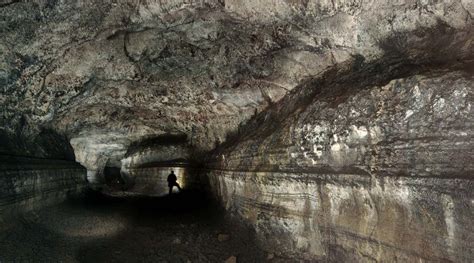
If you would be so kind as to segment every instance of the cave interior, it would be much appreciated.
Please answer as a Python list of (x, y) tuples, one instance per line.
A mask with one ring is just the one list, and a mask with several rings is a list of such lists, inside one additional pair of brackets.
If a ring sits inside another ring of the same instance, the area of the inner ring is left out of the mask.
[(331, 0), (120, 0), (0, 0), (0, 262), (419, 262), (474, 262), (474, 111), (474, 2), (470, 0), (431, 1), (417, 0)]

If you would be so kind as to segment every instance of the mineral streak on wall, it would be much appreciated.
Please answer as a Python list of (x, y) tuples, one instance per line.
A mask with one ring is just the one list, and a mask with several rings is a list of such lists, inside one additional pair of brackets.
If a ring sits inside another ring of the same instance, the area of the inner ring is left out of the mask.
[[(324, 90), (307, 105), (300, 105), (300, 110), (279, 119), (270, 113), (257, 120), (253, 129), (257, 135), (245, 134), (234, 144), (224, 148), (215, 156), (213, 168), (209, 172), (212, 190), (228, 211), (253, 225), (267, 249), (298, 257), (317, 259), (328, 259), (335, 262), (399, 261), (404, 262), (437, 261), (471, 262), (474, 257), (474, 227), (472, 223), (474, 207), (473, 156), (473, 117), (472, 103), (474, 83), (470, 72), (454, 72), (433, 73), (392, 80), (388, 84), (350, 92), (350, 96), (342, 92), (337, 96), (324, 96), (338, 89), (338, 85), (333, 82), (330, 89)], [(287, 104), (280, 107), (292, 107)]]
[(6, 225), (8, 217), (42, 207), (63, 201), (69, 196), (80, 193), (86, 185), (86, 170), (81, 166), (74, 162), (61, 160), (4, 156), (0, 156), (0, 225)]

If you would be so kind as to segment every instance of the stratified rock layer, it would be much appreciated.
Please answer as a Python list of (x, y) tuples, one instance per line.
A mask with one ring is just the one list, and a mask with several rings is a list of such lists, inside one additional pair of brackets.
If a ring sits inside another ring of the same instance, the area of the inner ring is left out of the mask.
[(0, 228), (10, 225), (8, 220), (17, 215), (23, 213), (49, 205), (60, 203), (68, 197), (77, 195), (86, 187), (86, 170), (81, 166), (74, 162), (61, 160), (12, 157), (8, 157), (2, 156), (0, 164)]
[[(472, 103), (474, 82), (472, 72), (456, 71), (437, 71), (424, 73), (391, 81), (383, 85), (358, 89), (361, 78), (327, 78), (316, 86), (309, 85), (301, 90), (314, 88), (319, 90), (318, 95), (299, 105), (282, 104), (257, 118), (246, 133), (216, 153), (213, 168), (209, 171), (211, 188), (229, 211), (253, 225), (268, 249), (303, 258), (326, 259), (337, 262), (397, 261), (412, 262), (421, 260), (438, 261), (471, 262), (474, 252), (471, 245), (474, 241), (472, 221), (474, 182), (472, 176), (474, 171)], [(281, 117), (282, 108), (288, 108), (289, 114)]]

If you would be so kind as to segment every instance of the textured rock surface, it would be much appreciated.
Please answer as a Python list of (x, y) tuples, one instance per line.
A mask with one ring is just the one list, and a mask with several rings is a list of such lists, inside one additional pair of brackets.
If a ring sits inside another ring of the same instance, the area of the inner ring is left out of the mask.
[(36, 134), (41, 127), (51, 128), (73, 140), (77, 159), (93, 173), (101, 168), (110, 158), (114, 162), (122, 157), (131, 143), (163, 134), (186, 134), (191, 145), (202, 151), (211, 149), (257, 111), (282, 98), (287, 92), (310, 78), (315, 78), (328, 68), (356, 57), (360, 61), (370, 61), (385, 56), (388, 50), (395, 51), (401, 56), (422, 59), (426, 51), (436, 52), (440, 58), (458, 59), (472, 52), (472, 17), (473, 8), (469, 1), (454, 1), (435, 3), (423, 1), (274, 1), (267, 0), (257, 1), (194, 1), (170, 0), (166, 1), (36, 1), (32, 2), (6, 1), (1, 7), (0, 73), (2, 114), (0, 121), (2, 132), (11, 137), (22, 131), (26, 134)]
[(124, 154), (131, 143), (142, 139), (169, 133), (187, 134), (194, 144), (205, 150), (213, 149), (215, 141), (223, 141), (227, 132), (267, 103), (273, 97), (281, 96), (284, 89), (277, 87), (254, 87), (246, 83), (256, 75), (248, 65), (250, 58), (269, 51), (254, 47), (249, 31), (264, 31), (263, 26), (256, 28), (250, 25), (238, 24), (227, 14), (201, 2), (196, 5), (178, 1), (151, 2), (136, 6), (134, 2), (127, 3), (95, 2), (49, 2), (41, 1), (37, 3), (13, 3), (2, 8), (2, 66), (2, 103), (5, 108), (2, 115), (2, 128), (9, 134), (14, 134), (23, 129), (33, 132), (35, 127), (48, 126), (69, 136), (76, 151), (77, 159), (92, 171), (99, 169), (108, 160)]
[(62, 160), (42, 159), (38, 159), (11, 157), (1, 157), (0, 162), (0, 229), (9, 225), (8, 221), (12, 216), (49, 205), (58, 203), (64, 201), (66, 197), (78, 194), (83, 190), (86, 185), (85, 176), (86, 172), (84, 168), (76, 163)]
[(244, 0), (48, 1), (0, 0), (0, 153), (61, 159), (74, 158), (86, 167), (89, 183), (101, 183), (104, 167), (121, 167), (124, 176), (131, 176), (135, 168), (151, 163), (186, 160), (196, 163), (204, 161), (207, 152), (219, 146), (208, 165), (210, 187), (228, 210), (253, 225), (269, 250), (299, 258), (339, 261), (472, 261), (472, 186), (473, 159), (472, 108), (474, 44), (473, 5), (469, 0), (432, 1), (352, 0), (268, 0), (248, 1)]
[[(281, 118), (272, 114), (280, 111), (270, 111), (254, 123), (255, 130), (241, 136), (237, 143), (222, 148), (215, 158), (214, 170), (210, 171), (211, 187), (228, 210), (252, 224), (270, 249), (296, 256), (340, 261), (393, 261), (412, 262), (420, 260), (470, 262), (474, 255), (471, 244), (474, 240), (472, 223), (473, 199), (473, 113), (472, 104), (474, 83), (471, 72), (448, 72), (441, 71), (392, 80), (386, 85), (370, 87), (356, 91), (352, 89), (340, 90), (347, 84), (336, 77), (328, 88), (319, 85), (321, 92), (305, 105), (294, 106), (297, 110)], [(284, 104), (278, 107), (292, 107)]]

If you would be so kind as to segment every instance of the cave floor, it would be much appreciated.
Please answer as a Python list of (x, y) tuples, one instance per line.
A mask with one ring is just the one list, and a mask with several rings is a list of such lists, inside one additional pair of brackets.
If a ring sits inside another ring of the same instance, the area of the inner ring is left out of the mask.
[[(237, 257), (237, 262), (260, 262), (267, 261), (268, 254), (259, 248), (255, 241), (253, 231), (225, 217), (223, 212), (201, 195), (194, 193), (183, 193), (164, 197), (115, 197), (98, 194), (90, 194), (79, 200), (70, 200), (62, 204), (26, 214), (15, 225), (0, 233), (0, 262), (223, 262), (233, 256)], [(271, 262), (288, 262), (287, 259), (272, 258)]]

